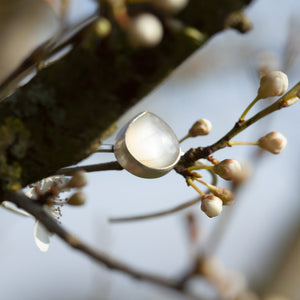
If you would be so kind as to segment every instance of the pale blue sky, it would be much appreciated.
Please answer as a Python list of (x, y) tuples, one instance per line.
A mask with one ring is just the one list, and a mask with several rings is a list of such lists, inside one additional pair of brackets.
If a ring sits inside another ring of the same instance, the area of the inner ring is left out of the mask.
[[(278, 55), (282, 54), (291, 15), (300, 9), (300, 1), (284, 0), (258, 0), (245, 11), (255, 25), (253, 31), (243, 36), (231, 30), (217, 35), (168, 78), (162, 86), (122, 117), (119, 127), (139, 112), (145, 110), (154, 112), (166, 121), (180, 138), (194, 121), (200, 118), (207, 118), (213, 123), (212, 134), (204, 138), (187, 141), (182, 147), (184, 151), (193, 146), (206, 145), (214, 141), (231, 128), (243, 109), (255, 96), (258, 80), (254, 75), (254, 66), (261, 51), (271, 51)], [(125, 172), (99, 172), (89, 176), (90, 183), (86, 190), (88, 202), (84, 208), (63, 208), (62, 224), (91, 244), (116, 256), (139, 269), (168, 276), (176, 275), (185, 268), (189, 261), (183, 224), (183, 213), (155, 220), (121, 225), (109, 225), (106, 221), (109, 216), (118, 216), (149, 212), (171, 207), (197, 196), (175, 172), (155, 180), (139, 179)], [(275, 257), (274, 251), (280, 250), (289, 232), (293, 231), (300, 211), (300, 204), (297, 193), (297, 177), (299, 173), (299, 104), (268, 117), (270, 124), (263, 121), (241, 135), (239, 140), (254, 140), (271, 130), (281, 131), (288, 139), (288, 147), (278, 156), (267, 154), (249, 183), (237, 197), (229, 229), (224, 235), (216, 254), (228, 268), (242, 272), (252, 284), (262, 285), (266, 276), (271, 272)], [(161, 299), (177, 299), (174, 294), (137, 282), (122, 275), (111, 274), (95, 265), (87, 258), (71, 250), (56, 237), (52, 237), (49, 253), (39, 253), (33, 241), (33, 221), (0, 210), (1, 231), (0, 263), (2, 271), (0, 277), (1, 294), (5, 296), (5, 300), (100, 299), (118, 300), (153, 299), (152, 293), (164, 295)], [(193, 210), (199, 217), (204, 242), (209, 239), (209, 233), (220, 218), (207, 219), (197, 205)], [(217, 159), (230, 158), (247, 159), (253, 148), (238, 147), (215, 154)], [(113, 154), (96, 154), (84, 163), (89, 163), (113, 160)], [(300, 79), (299, 64), (290, 69), (291, 86)], [(231, 208), (224, 208), (224, 219)], [(76, 1), (82, 6), (83, 1)]]

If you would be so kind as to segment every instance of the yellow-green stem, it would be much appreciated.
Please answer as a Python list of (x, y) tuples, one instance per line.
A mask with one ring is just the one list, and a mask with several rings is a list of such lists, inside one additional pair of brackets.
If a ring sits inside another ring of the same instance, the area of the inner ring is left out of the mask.
[(194, 178), (195, 180), (201, 183), (207, 187), (211, 192), (215, 192), (214, 191), (216, 187), (198, 178)]
[(248, 106), (244, 111), (241, 116), (239, 120), (242, 121), (244, 121), (246, 115), (249, 111), (256, 103), (256, 101), (257, 103), (260, 99), (262, 99), (257, 96)]
[(187, 178), (186, 180), (188, 184), (189, 185), (195, 189), (202, 197), (204, 194), (194, 183), (192, 178)]
[(207, 183), (199, 178), (194, 178), (195, 180), (201, 183), (209, 188), (210, 188), (210, 184)]
[(213, 166), (204, 166), (206, 165), (200, 166), (195, 165), (188, 168), (189, 171), (204, 169), (207, 170), (213, 170)]
[(179, 143), (181, 143), (187, 139), (191, 137), (188, 133), (186, 136), (179, 140)]
[(229, 146), (238, 145), (258, 145), (258, 142), (243, 142), (233, 141), (229, 141), (228, 144)]

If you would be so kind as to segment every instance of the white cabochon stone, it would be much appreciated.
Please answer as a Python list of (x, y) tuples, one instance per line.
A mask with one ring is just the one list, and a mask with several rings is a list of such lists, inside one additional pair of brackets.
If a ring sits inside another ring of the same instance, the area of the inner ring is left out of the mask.
[(177, 160), (180, 150), (178, 139), (170, 127), (165, 122), (155, 115), (147, 112), (139, 118), (134, 121), (129, 127), (126, 134), (126, 145), (129, 151), (134, 158), (146, 166), (152, 168), (166, 168), (173, 164)]

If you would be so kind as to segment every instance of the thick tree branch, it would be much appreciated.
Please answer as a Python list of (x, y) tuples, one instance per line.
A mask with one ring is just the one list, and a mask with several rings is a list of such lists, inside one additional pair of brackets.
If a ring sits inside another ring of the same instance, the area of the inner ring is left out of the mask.
[(22, 186), (48, 176), (62, 168), (76, 163), (95, 151), (107, 131), (124, 112), (148, 93), (175, 68), (199, 47), (199, 41), (186, 34), (185, 26), (193, 27), (202, 33), (208, 38), (219, 31), (229, 27), (235, 27), (240, 30), (239, 22), (244, 19), (240, 17), (238, 23), (232, 15), (248, 4), (251, 0), (230, 0), (222, 1), (190, 0), (188, 6), (175, 18), (183, 24), (182, 30), (174, 30), (164, 19), (164, 39), (157, 47), (136, 49), (129, 44), (126, 34), (117, 26), (109, 10), (102, 5), (101, 13), (112, 22), (112, 33), (106, 38), (102, 40), (98, 39), (91, 27), (89, 32), (88, 39), (62, 60), (50, 67), (43, 70), (27, 85), (0, 103), (0, 128), (3, 141), (0, 151), (0, 159), (2, 163), (0, 170), (0, 189), (4, 190), (10, 187)]

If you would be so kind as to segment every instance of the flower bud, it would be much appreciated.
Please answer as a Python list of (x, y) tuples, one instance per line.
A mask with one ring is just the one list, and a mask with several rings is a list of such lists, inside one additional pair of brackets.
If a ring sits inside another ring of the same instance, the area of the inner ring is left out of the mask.
[(238, 177), (242, 170), (240, 163), (237, 160), (233, 159), (226, 159), (221, 162), (217, 164), (213, 167), (214, 172), (221, 177), (226, 180), (233, 180), (237, 177)]
[(167, 13), (171, 13), (174, 14), (178, 12), (186, 6), (188, 2), (188, 0), (151, 0), (151, 3), (156, 7)]
[(233, 193), (229, 190), (221, 187), (217, 187), (216, 185), (216, 187), (212, 189), (210, 187), (210, 189), (214, 195), (222, 200), (224, 206), (225, 205), (231, 205), (233, 203), (234, 199), (234, 193)]
[(194, 123), (194, 124), (189, 131), (189, 136), (192, 137), (200, 136), (204, 135), (208, 135), (210, 132), (212, 128), (212, 125), (210, 121), (206, 119), (201, 119)]
[(69, 198), (68, 203), (69, 205), (78, 206), (85, 204), (86, 200), (86, 197), (84, 193), (80, 191), (75, 193)]
[(258, 90), (258, 96), (261, 100), (262, 99), (275, 96), (279, 96), (283, 95), (286, 91), (288, 87), (288, 78), (286, 74), (282, 72), (278, 71), (271, 71), (273, 72), (268, 73), (261, 78), (260, 82), (260, 86)]
[(223, 204), (221, 199), (213, 195), (207, 194), (206, 194), (202, 196), (201, 209), (207, 216), (211, 218), (214, 217), (218, 216), (221, 213)]
[(258, 140), (258, 145), (262, 148), (274, 154), (279, 154), (285, 147), (287, 143), (287, 140), (281, 133), (273, 131), (274, 132), (271, 132), (266, 135)]
[(67, 183), (67, 187), (72, 188), (80, 188), (84, 187), (87, 183), (87, 177), (85, 172), (80, 170), (81, 171), (77, 171), (70, 180), (68, 184)]
[(163, 28), (161, 23), (159, 19), (153, 15), (148, 13), (143, 13), (132, 19), (127, 30), (128, 35), (129, 39), (134, 46), (141, 47), (153, 47), (160, 43), (162, 39), (163, 35)]

